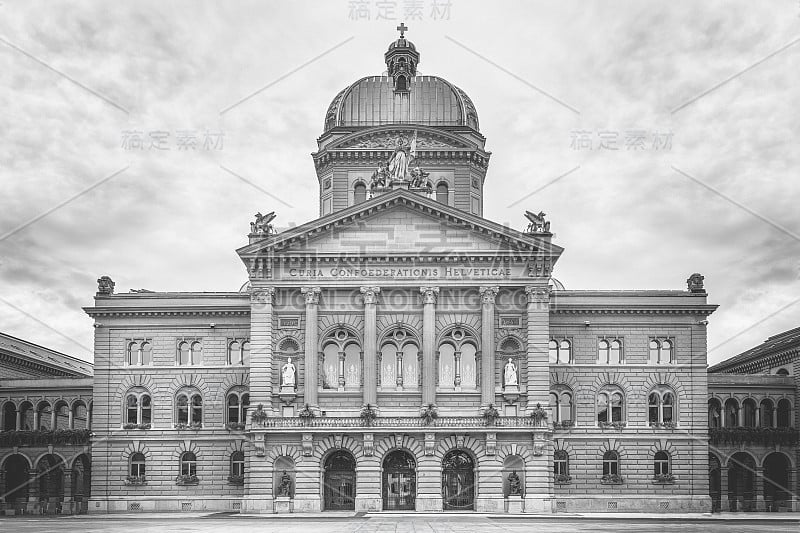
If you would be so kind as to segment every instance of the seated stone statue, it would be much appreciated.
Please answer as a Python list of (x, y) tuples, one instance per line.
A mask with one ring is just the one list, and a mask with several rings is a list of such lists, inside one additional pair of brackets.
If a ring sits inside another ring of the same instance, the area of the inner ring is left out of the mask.
[(285, 470), (283, 472), (278, 490), (278, 497), (291, 497), (291, 477)]

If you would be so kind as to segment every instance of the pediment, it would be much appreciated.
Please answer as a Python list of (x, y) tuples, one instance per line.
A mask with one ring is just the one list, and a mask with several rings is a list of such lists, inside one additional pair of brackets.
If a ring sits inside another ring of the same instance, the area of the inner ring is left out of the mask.
[(349, 149), (374, 150), (392, 150), (399, 144), (410, 145), (415, 133), (417, 137), (416, 145), (418, 150), (454, 150), (472, 149), (476, 148), (455, 135), (420, 128), (402, 127), (395, 127), (390, 129), (386, 129), (364, 133), (356, 133), (345, 137), (328, 147), (327, 150)]
[(351, 256), (445, 256), (452, 255), (467, 256), (518, 257), (545, 256), (557, 258), (563, 250), (549, 242), (549, 236), (527, 234), (441, 204), (431, 199), (403, 190), (399, 190), (254, 243), (239, 250), (241, 257), (314, 255)]

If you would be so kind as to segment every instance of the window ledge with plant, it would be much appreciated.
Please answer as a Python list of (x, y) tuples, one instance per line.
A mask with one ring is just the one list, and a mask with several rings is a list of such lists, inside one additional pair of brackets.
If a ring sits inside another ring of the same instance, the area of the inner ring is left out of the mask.
[(231, 475), (227, 477), (229, 484), (238, 485), (244, 485), (244, 475)]
[(187, 429), (194, 430), (203, 428), (201, 423), (194, 422), (189, 424), (183, 423), (176, 423), (174, 426), (175, 429), (180, 430), (185, 430)]
[(197, 476), (192, 474), (184, 474), (182, 475), (178, 475), (175, 479), (177, 485), (195, 485), (199, 484), (199, 480)]
[(127, 430), (146, 430), (151, 429), (152, 425), (149, 423), (144, 423), (140, 424), (136, 423), (127, 423), (122, 426), (122, 429)]
[(654, 476), (653, 481), (654, 484), (674, 484), (675, 480), (674, 475), (667, 473), (669, 474), (658, 474)]
[(601, 484), (610, 485), (622, 484), (623, 478), (618, 474), (607, 474), (602, 476), (601, 480)]

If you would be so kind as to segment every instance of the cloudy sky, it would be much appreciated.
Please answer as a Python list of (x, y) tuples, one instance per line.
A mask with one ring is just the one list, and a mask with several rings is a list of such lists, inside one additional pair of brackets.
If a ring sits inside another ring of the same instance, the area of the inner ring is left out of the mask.
[[(111, 275), (121, 293), (133, 288), (182, 291), (238, 290), (247, 275), (233, 249), (244, 244), (253, 212), (277, 211), (279, 226), (305, 222), (318, 216), (317, 187), (311, 158), (328, 104), (337, 92), (359, 77), (383, 72), (383, 54), (402, 19), (421, 54), (420, 73), (442, 76), (464, 89), (475, 103), (492, 157), (486, 183), (486, 217), (522, 229), (525, 209), (547, 212), (557, 243), (566, 248), (554, 274), (570, 289), (683, 289), (690, 273), (703, 272), (710, 302), (721, 305), (709, 324), (709, 362), (717, 362), (763, 341), (768, 336), (800, 325), (799, 133), (800, 5), (796, 0), (721, 2), (673, 1), (482, 2), (459, 0), (336, 1), (196, 2), (39, 2), (3, 0), (0, 8), (0, 331), (90, 360), (93, 327), (81, 307), (91, 304), (99, 275)], [(149, 139), (137, 150), (136, 131)]]

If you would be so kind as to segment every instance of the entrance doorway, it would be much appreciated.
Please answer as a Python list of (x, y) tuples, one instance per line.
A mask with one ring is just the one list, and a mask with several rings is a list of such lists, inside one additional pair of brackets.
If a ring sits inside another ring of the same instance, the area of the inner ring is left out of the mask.
[(416, 466), (414, 458), (407, 452), (400, 450), (396, 450), (387, 455), (383, 463), (383, 510), (415, 510), (416, 481)]
[(731, 511), (751, 511), (755, 510), (755, 462), (752, 456), (746, 453), (738, 452), (731, 457), (728, 462), (728, 496)]
[(326, 460), (324, 466), (324, 510), (355, 510), (356, 463), (353, 455), (346, 451), (341, 450), (333, 453)]
[(783, 453), (777, 452), (773, 452), (766, 457), (764, 461), (764, 500), (768, 511), (786, 510), (791, 497), (789, 482), (789, 473), (791, 469), (791, 465), (788, 459)]
[(474, 510), (475, 478), (473, 459), (466, 452), (459, 450), (453, 450), (444, 457), (442, 464), (442, 493), (444, 510)]

